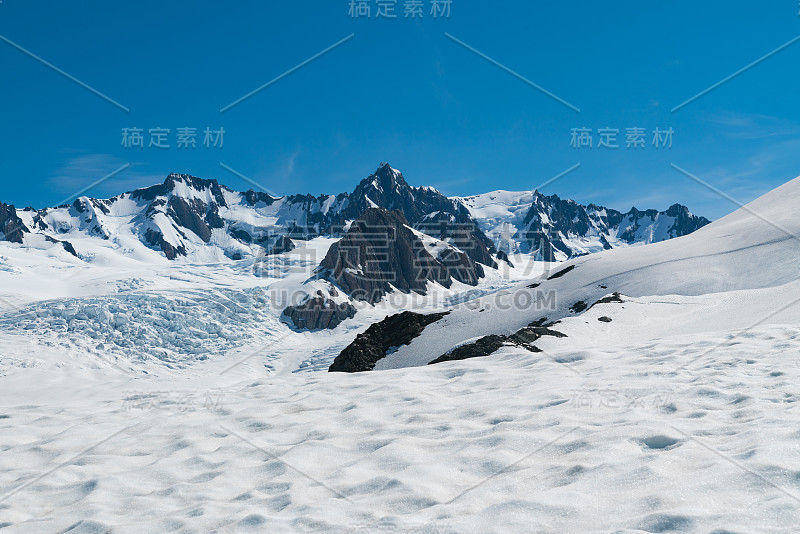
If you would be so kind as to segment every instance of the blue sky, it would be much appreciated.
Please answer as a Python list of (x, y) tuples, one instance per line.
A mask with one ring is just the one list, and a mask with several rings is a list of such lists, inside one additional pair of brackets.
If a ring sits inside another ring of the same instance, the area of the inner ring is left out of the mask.
[[(544, 192), (618, 208), (665, 208), (675, 202), (687, 204), (694, 212), (718, 219), (736, 206), (670, 167), (673, 163), (744, 203), (800, 174), (799, 41), (677, 111), (674, 107), (800, 35), (797, 1), (641, 2), (452, 0), (450, 18), (430, 17), (430, 0), (423, 0), (424, 17), (404, 19), (404, 0), (396, 1), (397, 19), (376, 18), (377, 0), (371, 0), (371, 18), (348, 17), (348, 0), (281, 2), (140, 1), (134, 2), (3, 0), (0, 6), (0, 101), (3, 107), (0, 135), (0, 201), (38, 207), (58, 203), (127, 163), (131, 166), (85, 193), (102, 198), (160, 181), (172, 170), (217, 179), (235, 189), (248, 189), (252, 185), (220, 166), (220, 162), (277, 193), (336, 193), (350, 190), (384, 160), (403, 171), (411, 185), (432, 185), (449, 195), (467, 195), (497, 189), (530, 190), (579, 163), (581, 167), (544, 188)], [(219, 110), (353, 33), (353, 38), (228, 110)], [(509, 74), (446, 36), (445, 32), (578, 108), (580, 113)], [(12, 46), (9, 40), (130, 110), (125, 111)], [(123, 127), (144, 129), (145, 149), (121, 147)], [(150, 128), (170, 128), (169, 149), (148, 148)], [(593, 149), (570, 147), (572, 128), (591, 128)], [(626, 128), (646, 129), (645, 149), (625, 149)], [(618, 129), (618, 149), (597, 148), (599, 128)], [(196, 149), (177, 148), (177, 128), (197, 128)], [(202, 147), (204, 128), (225, 129), (223, 147)], [(672, 149), (652, 147), (653, 129), (674, 130)]]

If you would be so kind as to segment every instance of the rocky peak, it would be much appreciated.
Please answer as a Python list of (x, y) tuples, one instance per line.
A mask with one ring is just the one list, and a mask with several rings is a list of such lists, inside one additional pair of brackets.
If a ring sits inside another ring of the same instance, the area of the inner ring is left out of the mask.
[(174, 173), (170, 173), (162, 184), (152, 186), (131, 192), (131, 199), (151, 201), (158, 197), (185, 196), (193, 191), (201, 194), (208, 190), (218, 206), (227, 206), (223, 191), (224, 186), (220, 186), (216, 179), (203, 179), (186, 174)]
[(418, 209), (415, 205), (414, 191), (405, 180), (401, 172), (394, 169), (387, 163), (382, 163), (375, 172), (361, 181), (350, 196), (355, 209), (362, 211), (371, 207), (378, 207), (390, 210), (398, 209), (403, 211), (409, 221), (415, 222), (418, 217)]
[(642, 211), (633, 207), (626, 213), (593, 204), (584, 206), (572, 200), (563, 200), (556, 195), (544, 195), (534, 190), (532, 203), (514, 237), (518, 241), (520, 251), (533, 253), (545, 261), (558, 261), (592, 252), (585, 247), (586, 240), (596, 240), (595, 248), (609, 249), (617, 245), (627, 245), (640, 242), (648, 243), (686, 235), (709, 223), (706, 218), (693, 216), (685, 206), (675, 204), (663, 213), (653, 209)]
[(409, 190), (410, 186), (405, 180), (401, 172), (392, 168), (388, 163), (382, 162), (372, 177), (371, 185), (379, 188), (384, 191), (390, 191)]
[(255, 206), (260, 203), (262, 203), (267, 206), (271, 205), (280, 198), (273, 197), (265, 192), (257, 191), (251, 189), (241, 194), (246, 202), (251, 206)]
[(347, 294), (357, 300), (375, 303), (382, 299), (393, 287), (405, 293), (413, 291), (425, 295), (428, 281), (435, 282), (450, 288), (453, 279), (475, 286), (478, 279), (484, 275), (483, 269), (465, 254), (454, 247), (444, 247), (434, 259), (423, 242), (409, 227), (408, 222), (400, 211), (390, 211), (380, 208), (369, 208), (355, 221), (342, 239), (332, 245), (319, 267), (321, 275), (337, 285)]
[(485, 236), (471, 216), (467, 208), (460, 203), (448, 198), (432, 187), (412, 187), (405, 180), (402, 173), (393, 168), (387, 163), (382, 163), (372, 175), (362, 180), (350, 196), (351, 203), (343, 215), (344, 219), (353, 220), (360, 216), (365, 210), (374, 207), (401, 211), (406, 220), (415, 228), (438, 239), (446, 240), (462, 250), (473, 260), (491, 267), (497, 266), (491, 256), (496, 252), (493, 243)]
[(23, 222), (18, 216), (14, 206), (0, 203), (0, 233), (4, 240), (21, 244), (23, 243), (23, 235), (30, 232)]

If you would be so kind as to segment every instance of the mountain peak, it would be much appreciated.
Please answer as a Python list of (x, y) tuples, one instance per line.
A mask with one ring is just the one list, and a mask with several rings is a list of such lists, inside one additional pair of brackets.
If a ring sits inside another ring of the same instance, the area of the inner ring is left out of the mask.
[(210, 190), (211, 194), (219, 205), (225, 206), (226, 204), (222, 190), (228, 188), (221, 186), (216, 179), (204, 179), (196, 177), (192, 175), (172, 172), (168, 175), (163, 183), (140, 189), (131, 192), (131, 198), (151, 201), (160, 196), (166, 197), (171, 196), (191, 197), (193, 192), (202, 192), (206, 190)]
[(405, 180), (401, 172), (393, 168), (388, 163), (383, 162), (373, 174), (365, 180), (370, 180), (370, 185), (374, 188), (380, 189), (385, 192), (394, 191), (397, 189), (406, 189), (411, 187)]
[(181, 183), (196, 190), (213, 189), (219, 189), (220, 185), (216, 179), (204, 179), (187, 174), (173, 172), (168, 175), (164, 181), (163, 185), (173, 190)]

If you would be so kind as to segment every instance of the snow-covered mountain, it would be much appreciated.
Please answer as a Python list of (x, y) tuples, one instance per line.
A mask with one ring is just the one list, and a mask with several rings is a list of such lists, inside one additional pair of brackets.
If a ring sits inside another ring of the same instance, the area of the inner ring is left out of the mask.
[(665, 211), (650, 210), (640, 211), (634, 207), (626, 213), (592, 204), (586, 206), (553, 195), (547, 196), (537, 191), (527, 192), (496, 191), (468, 197), (453, 197), (466, 207), (485, 234), (491, 238), (498, 250), (508, 254), (531, 253), (542, 261), (560, 261), (590, 253), (615, 248), (659, 242), (688, 234), (710, 223), (706, 218), (694, 215), (683, 205), (675, 204)]
[(400, 172), (384, 162), (349, 194), (273, 196), (255, 191), (237, 192), (217, 182), (184, 174), (170, 174), (163, 183), (104, 199), (80, 197), (71, 204), (37, 210), (0, 204), (0, 231), (4, 240), (22, 249), (35, 250), (71, 264), (88, 266), (136, 262), (147, 264), (180, 263), (239, 263), (250, 266), (256, 276), (262, 276), (265, 258), (281, 256), (297, 248), (322, 252), (321, 248), (300, 246), (320, 237), (342, 241), (306, 261), (320, 267), (288, 292), (293, 296), (272, 301), (284, 301), (283, 318), (300, 329), (334, 328), (355, 315), (357, 300), (373, 304), (393, 292), (427, 294), (431, 283), (446, 289), (455, 283), (476, 288), (489, 269), (513, 268), (507, 255), (532, 252), (523, 264), (533, 260), (561, 260), (606, 246), (651, 242), (682, 235), (707, 222), (677, 205), (666, 212), (620, 213), (534, 193), (520, 194), (499, 192), (468, 198), (447, 198), (432, 187), (411, 187)]
[(532, 253), (544, 261), (562, 260), (603, 249), (661, 241), (689, 233), (709, 222), (677, 204), (665, 212), (632, 210), (626, 214), (592, 205), (586, 206), (538, 193), (495, 192), (477, 196), (447, 198), (432, 187), (411, 187), (400, 172), (385, 163), (359, 183), (352, 192), (333, 195), (291, 195), (279, 198), (257, 191), (236, 192), (217, 182), (182, 174), (170, 174), (163, 183), (105, 199), (81, 197), (68, 205), (37, 210), (0, 204), (0, 234), (6, 240), (28, 247), (66, 252), (88, 262), (98, 247), (124, 254), (148, 257), (154, 250), (170, 260), (182, 258), (195, 262), (235, 260), (289, 251), (298, 240), (307, 240), (321, 235), (340, 236), (369, 207), (400, 211), (412, 228), (453, 245), (476, 262), (494, 268), (498, 249), (505, 254)]

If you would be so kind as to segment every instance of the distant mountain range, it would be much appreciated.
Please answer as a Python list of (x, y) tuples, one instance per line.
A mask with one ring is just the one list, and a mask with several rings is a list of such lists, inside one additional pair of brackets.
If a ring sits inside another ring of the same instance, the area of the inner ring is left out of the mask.
[(400, 211), (409, 227), (461, 250), (473, 261), (493, 268), (506, 254), (529, 253), (545, 261), (559, 261), (601, 250), (655, 242), (686, 235), (710, 222), (705, 218), (692, 215), (685, 206), (675, 204), (665, 211), (631, 209), (627, 214), (591, 204), (586, 206), (535, 191), (519, 193), (500, 191), (469, 197), (447, 197), (432, 187), (411, 187), (400, 172), (383, 162), (375, 172), (360, 182), (352, 192), (333, 195), (294, 195), (279, 197), (256, 191), (236, 192), (215, 181), (182, 174), (170, 174), (163, 183), (105, 199), (81, 197), (68, 205), (36, 210), (32, 208), (18, 209), (0, 202), (0, 235), (2, 239), (35, 248), (61, 247), (74, 257), (85, 258), (85, 252), (69, 243), (72, 237), (92, 237), (121, 244), (119, 248), (129, 251), (131, 245), (159, 252), (169, 259), (186, 258), (193, 261), (221, 261), (289, 251), (296, 241), (323, 235), (343, 236), (351, 224), (369, 208)]
[(467, 208), (478, 225), (491, 239), (498, 250), (507, 254), (530, 253), (545, 261), (562, 261), (597, 251), (662, 241), (687, 235), (708, 224), (709, 219), (694, 215), (683, 205), (675, 204), (665, 211), (652, 209), (641, 211), (634, 207), (625, 213), (593, 204), (585, 206), (570, 200), (564, 200), (555, 195), (546, 196), (537, 191), (529, 192), (494, 191), (489, 193), (455, 199)]

